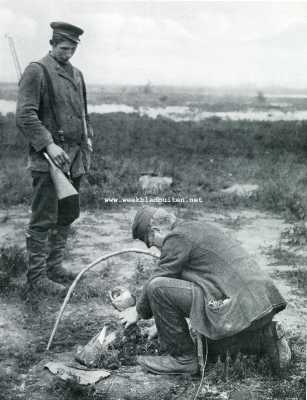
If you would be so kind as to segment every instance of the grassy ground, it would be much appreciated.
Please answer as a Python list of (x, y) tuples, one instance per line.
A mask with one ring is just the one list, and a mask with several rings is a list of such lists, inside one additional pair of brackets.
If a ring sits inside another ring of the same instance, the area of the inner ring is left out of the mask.
[[(285, 214), (289, 217), (302, 221), (306, 214), (307, 194), (306, 185), (307, 167), (305, 162), (307, 145), (305, 122), (275, 122), (223, 121), (217, 118), (213, 118), (198, 122), (176, 122), (163, 118), (153, 119), (135, 114), (129, 115), (119, 113), (107, 115), (92, 114), (91, 118), (95, 133), (93, 161), (91, 170), (82, 185), (82, 208), (110, 208), (118, 205), (123, 198), (145, 195), (137, 184), (140, 175), (149, 171), (162, 176), (171, 176), (174, 183), (170, 189), (155, 194), (167, 199), (178, 198), (201, 198), (204, 206), (214, 209), (219, 208), (251, 207)], [(22, 204), (29, 204), (31, 192), (31, 182), (29, 174), (26, 170), (26, 145), (22, 137), (17, 135), (14, 125), (14, 120), (12, 116), (4, 118), (3, 131), (11, 139), (0, 151), (0, 178), (1, 184), (0, 205), (4, 206)], [(248, 183), (260, 185), (257, 193), (248, 197), (222, 194), (221, 190), (229, 187), (235, 183)], [(106, 202), (106, 198), (120, 199), (118, 204)]]
[[(11, 400), (20, 399), (24, 400), (42, 398), (46, 400), (54, 400), (60, 398), (67, 400), (96, 400), (100, 398), (97, 393), (88, 389), (84, 390), (56, 381), (48, 382), (43, 379), (28, 379), (27, 374), (30, 368), (41, 361), (48, 359), (67, 351), (75, 351), (77, 344), (83, 345), (101, 329), (104, 323), (118, 320), (107, 293), (118, 284), (127, 286), (132, 292), (137, 293), (148, 276), (152, 265), (148, 258), (141, 256), (136, 259), (131, 255), (112, 260), (100, 266), (79, 285), (75, 294), (71, 300), (60, 324), (50, 352), (44, 351), (57, 313), (61, 303), (57, 299), (43, 298), (38, 302), (27, 302), (23, 289), (24, 285), (24, 252), (19, 246), (12, 247), (12, 243), (19, 243), (27, 216), (20, 208), (12, 212), (8, 214), (2, 226), (6, 233), (2, 240), (6, 243), (1, 253), (2, 265), (11, 278), (4, 281), (0, 293), (0, 310), (6, 310), (6, 318), (0, 321), (1, 353), (0, 374), (1, 398)], [(231, 359), (210, 359), (206, 367), (205, 381), (199, 399), (246, 399), (251, 398), (263, 400), (281, 399), (286, 400), (303, 400), (305, 391), (305, 357), (304, 353), (305, 341), (303, 330), (303, 315), (306, 304), (306, 289), (288, 275), (282, 267), (287, 265), (287, 271), (293, 271), (293, 259), (289, 256), (296, 248), (280, 240), (290, 240), (292, 229), (278, 219), (262, 214), (245, 213), (215, 215), (211, 213), (205, 215), (199, 210), (190, 210), (178, 209), (178, 213), (185, 218), (203, 218), (216, 222), (222, 229), (235, 235), (239, 240), (243, 241), (243, 245), (266, 265), (276, 284), (289, 301), (289, 305), (283, 318), (293, 355), (291, 365), (285, 376), (276, 378), (272, 375), (266, 359), (259, 359), (240, 355)], [(133, 243), (129, 236), (131, 220), (136, 210), (127, 207), (124, 211), (109, 211), (85, 213), (75, 225), (70, 239), (65, 264), (69, 267), (77, 271), (104, 252), (138, 246), (142, 247), (140, 243)], [(199, 383), (199, 378), (181, 381), (169, 398), (191, 399)], [(122, 365), (135, 365), (135, 358), (130, 349), (128, 353), (122, 352)], [(155, 350), (157, 343), (144, 343), (135, 351)], [(296, 258), (296, 262), (304, 264), (305, 256), (301, 255), (300, 259)], [(288, 259), (280, 249), (284, 250), (288, 249)], [(11, 277), (8, 271), (14, 271)], [(301, 252), (305, 246), (300, 246)]]
[[(217, 118), (199, 122), (176, 122), (161, 118), (154, 120), (136, 115), (118, 114), (92, 115), (92, 121), (96, 134), (92, 168), (82, 185), (82, 207), (89, 212), (75, 226), (66, 262), (78, 270), (103, 252), (131, 245), (131, 240), (127, 238), (132, 216), (130, 208), (105, 202), (106, 197), (120, 198), (144, 195), (137, 184), (141, 172), (153, 171), (159, 175), (173, 176), (174, 184), (169, 190), (156, 194), (165, 197), (187, 198), (192, 197), (202, 198), (202, 203), (180, 211), (192, 215), (195, 210), (223, 211), (229, 214), (220, 221), (224, 228), (237, 234), (242, 241), (246, 241), (252, 252), (260, 253), (248, 239), (253, 238), (262, 245), (265, 241), (261, 224), (245, 230), (249, 220), (245, 220), (242, 212), (234, 218), (228, 217), (231, 211), (255, 208), (272, 212), (286, 218), (288, 222), (301, 222), (276, 231), (283, 234), (270, 246), (266, 245), (263, 257), (270, 266), (272, 276), (279, 285), (285, 284), (285, 296), (290, 299), (287, 317), (290, 321), (287, 332), (294, 355), (289, 372), (285, 377), (276, 379), (270, 375), (265, 361), (261, 364), (250, 358), (209, 363), (206, 369), (206, 379), (200, 400), (230, 398), (270, 400), (303, 399), (305, 390), (304, 339), (302, 335), (302, 305), (306, 300), (306, 255), (303, 251), (307, 241), (305, 224), (307, 199), (306, 180), (307, 172), (306, 159), (307, 139), (305, 122), (242, 122), (222, 121)], [(31, 193), (31, 181), (26, 169), (26, 147), (23, 139), (17, 140), (13, 117), (9, 116), (2, 121), (1, 132), (11, 139), (0, 149), (0, 206), (8, 211), (0, 213), (1, 239), (5, 239), (5, 227), (11, 226), (12, 234), (1, 250), (1, 269), (0, 312), (10, 318), (0, 320), (1, 343), (0, 348), (0, 399), (24, 399), (26, 375), (30, 367), (46, 357), (44, 349), (60, 304), (56, 299), (44, 299), (36, 305), (27, 303), (24, 292), (24, 253), (19, 244), (24, 242), (23, 231), (29, 215), (20, 216), (20, 208), (10, 208), (15, 205), (28, 207)], [(108, 290), (116, 284), (128, 284), (131, 290), (138, 291), (146, 276), (141, 263), (138, 269), (129, 258), (120, 261), (123, 268), (112, 262), (87, 279), (73, 298), (56, 336), (51, 355), (74, 349), (77, 343), (84, 344), (100, 329), (104, 322), (115, 316), (108, 298)], [(85, 399), (95, 398), (95, 393), (75, 393), (73, 388), (54, 384), (44, 398)], [(259, 184), (259, 190), (250, 196), (227, 195), (220, 191), (236, 183)], [(189, 398), (191, 387), (196, 389), (197, 379), (189, 389), (189, 383), (180, 398)], [(37, 387), (37, 382), (33, 382), (33, 394)], [(17, 217), (12, 216), (16, 209)]]

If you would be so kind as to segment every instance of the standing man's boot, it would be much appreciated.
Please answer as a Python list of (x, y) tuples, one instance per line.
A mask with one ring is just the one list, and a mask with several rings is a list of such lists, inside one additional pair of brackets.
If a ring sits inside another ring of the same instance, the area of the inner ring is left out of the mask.
[(48, 278), (55, 282), (63, 284), (71, 284), (73, 280), (77, 277), (78, 273), (71, 272), (64, 268), (63, 269), (62, 263), (64, 258), (65, 252), (70, 226), (58, 226), (51, 230), (49, 238), (49, 248), (50, 246), (49, 254), (47, 260), (47, 272)]
[(40, 294), (44, 294), (62, 297), (65, 296), (66, 290), (65, 286), (54, 282), (48, 279), (46, 271), (47, 243), (48, 235), (40, 232), (32, 232), (28, 234), (26, 240), (27, 250), (28, 266), (27, 277), (29, 293), (32, 295)]

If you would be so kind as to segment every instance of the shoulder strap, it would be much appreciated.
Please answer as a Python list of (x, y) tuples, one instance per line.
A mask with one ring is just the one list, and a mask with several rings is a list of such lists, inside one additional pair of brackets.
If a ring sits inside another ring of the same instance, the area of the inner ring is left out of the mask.
[(50, 75), (46, 67), (43, 63), (39, 62), (32, 62), (32, 64), (37, 64), (41, 66), (43, 70), (45, 79), (46, 81), (50, 106), (50, 109), (58, 130), (60, 130), (61, 129), (58, 116), (57, 115), (55, 104), (56, 103), (54, 89)]
[(79, 71), (81, 77), (82, 89), (84, 101), (84, 106), (86, 119), (88, 117), (87, 100), (87, 95), (85, 83), (83, 75), (81, 71)]

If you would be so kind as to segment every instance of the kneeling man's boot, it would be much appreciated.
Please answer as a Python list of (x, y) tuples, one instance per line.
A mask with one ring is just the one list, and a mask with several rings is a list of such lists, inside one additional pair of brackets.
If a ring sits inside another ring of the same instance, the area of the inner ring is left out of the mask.
[(67, 270), (68, 269), (63, 268), (62, 263), (64, 258), (66, 245), (69, 232), (70, 226), (58, 226), (52, 230), (49, 239), (49, 254), (47, 260), (47, 272), (48, 278), (55, 282), (66, 285), (72, 283), (78, 274)]
[(138, 362), (142, 367), (145, 371), (160, 375), (164, 375), (168, 374), (173, 375), (177, 375), (184, 374), (193, 375), (198, 373), (199, 369), (197, 358), (196, 356), (190, 354), (188, 355), (183, 355), (174, 357), (170, 355), (162, 356), (139, 356), (137, 359)]
[(263, 329), (263, 351), (268, 355), (271, 362), (271, 366), (274, 373), (278, 374), (282, 373), (286, 370), (289, 365), (291, 358), (291, 351), (287, 341), (285, 337), (285, 333), (283, 328), (280, 322), (273, 321), (267, 325)]
[(27, 274), (27, 278), (28, 294), (35, 297), (37, 295), (49, 295), (54, 296), (61, 297), (65, 296), (66, 290), (65, 286), (59, 284), (52, 281), (48, 279), (46, 272), (47, 242), (47, 235), (40, 233), (39, 234), (35, 233), (34, 235), (29, 234), (26, 240), (27, 247), (28, 269)]

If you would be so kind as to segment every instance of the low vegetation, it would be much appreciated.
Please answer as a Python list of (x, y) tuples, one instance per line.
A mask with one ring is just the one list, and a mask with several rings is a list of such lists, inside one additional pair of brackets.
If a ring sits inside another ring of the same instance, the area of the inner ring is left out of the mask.
[[(289, 281), (295, 290), (305, 296), (307, 287), (306, 258), (296, 253), (296, 248), (305, 246), (307, 242), (307, 233), (305, 225), (307, 197), (307, 168), (306, 163), (307, 141), (307, 122), (258, 122), (222, 120), (216, 117), (197, 122), (177, 122), (164, 118), (153, 119), (135, 114), (116, 113), (101, 115), (92, 113), (91, 118), (95, 133), (93, 160), (91, 171), (83, 181), (82, 196), (83, 209), (117, 207), (123, 198), (135, 199), (145, 195), (137, 184), (141, 173), (151, 172), (173, 177), (174, 184), (168, 190), (154, 195), (169, 200), (168, 204), (177, 204), (176, 199), (200, 198), (203, 206), (209, 209), (233, 209), (237, 207), (252, 207), (281, 214), (293, 223), (283, 234), (278, 246), (267, 251), (276, 264), (290, 266), (287, 271), (278, 272), (280, 278)], [(208, 361), (206, 368), (206, 378), (199, 400), (221, 398), (222, 394), (233, 393), (234, 399), (258, 398), (263, 400), (284, 399), (304, 399), (305, 379), (302, 373), (304, 361), (304, 343), (301, 336), (292, 336), (290, 344), (294, 355), (287, 376), (279, 379), (272, 377), (266, 361), (240, 354), (233, 358), (223, 357)], [(25, 268), (25, 251), (17, 246), (0, 247), (0, 297), (4, 304), (12, 303), (21, 305), (25, 325), (30, 338), (27, 347), (14, 350), (4, 345), (0, 346), (1, 359), (17, 359), (16, 370), (0, 370), (0, 385), (3, 389), (1, 394), (7, 399), (23, 398), (19, 391), (22, 387), (24, 374), (45, 357), (45, 346), (48, 340), (60, 302), (47, 300), (36, 305), (26, 302), (21, 286), (15, 285), (14, 279), (23, 279)], [(70, 303), (72, 312), (65, 316), (53, 344), (53, 353), (73, 351), (77, 343), (83, 345), (100, 330), (104, 322), (109, 320), (108, 307), (108, 291), (115, 283), (111, 263), (101, 273), (93, 272), (79, 286)], [(27, 169), (27, 145), (24, 139), (16, 130), (13, 113), (0, 117), (0, 185), (0, 207), (5, 208), (21, 204), (29, 207), (31, 192), (31, 178)], [(135, 355), (148, 351), (156, 352), (157, 342), (148, 343), (139, 335), (136, 349), (128, 339), (126, 346), (118, 346), (112, 354), (116, 366), (135, 364)], [(54, 381), (49, 390), (62, 399), (99, 399), (92, 388), (81, 389), (74, 385)], [(258, 184), (259, 190), (249, 196), (222, 193), (222, 190), (236, 183)], [(149, 272), (139, 261), (135, 274), (129, 282), (130, 288), (137, 295)], [(239, 229), (242, 219), (226, 221), (230, 228)], [(195, 209), (187, 208), (181, 212), (193, 213)], [(175, 394), (175, 398), (185, 398), (185, 394)], [(105, 199), (120, 199), (116, 203)], [(4, 223), (10, 215), (4, 215)], [(199, 384), (198, 377), (193, 387)], [(156, 101), (164, 102), (162, 97)]]
[[(207, 361), (205, 371), (205, 379), (198, 400), (240, 398), (238, 399), (285, 400), (300, 400), (304, 398), (306, 380), (302, 374), (302, 366), (304, 362), (304, 341), (302, 337), (291, 335), (290, 344), (293, 356), (291, 364), (285, 376), (274, 378), (267, 358), (239, 353), (233, 354), (210, 355)], [(1, 301), (21, 304), (25, 326), (27, 326), (29, 338), (27, 345), (23, 348), (10, 349), (5, 346), (0, 346), (0, 356), (4, 359), (13, 357), (16, 361), (16, 367), (0, 371), (0, 382), (5, 398), (9, 400), (24, 399), (21, 389), (23, 380), (30, 368), (46, 358), (45, 348), (53, 325), (55, 316), (59, 309), (61, 302), (56, 299), (45, 298), (37, 304), (25, 303), (21, 298), (21, 287), (17, 291), (13, 286), (9, 286), (6, 292), (0, 291)], [(107, 298), (108, 285), (114, 285), (114, 270), (107, 265), (104, 271), (105, 275), (99, 279), (100, 293), (85, 292), (87, 288), (97, 283), (97, 276), (89, 274), (85, 282), (78, 287), (78, 294), (71, 301), (72, 312), (66, 314), (62, 321), (54, 341), (50, 355), (69, 351), (76, 352), (76, 344), (84, 345), (99, 332), (104, 324), (119, 324), (118, 319), (102, 312), (110, 302)], [(157, 354), (159, 345), (156, 339), (148, 341), (138, 328), (134, 327), (116, 342), (107, 357), (99, 360), (99, 366), (113, 370), (125, 366), (135, 366), (137, 354)], [(97, 400), (101, 398), (93, 386), (82, 387), (71, 382), (64, 382), (55, 379), (47, 384), (48, 398), (53, 399), (57, 397), (69, 400)], [(191, 379), (184, 377), (174, 393), (170, 393), (169, 399), (192, 399), (199, 384), (199, 375)], [(127, 283), (133, 292), (138, 292), (151, 271), (139, 260), (136, 270)], [(15, 265), (19, 255), (23, 253), (21, 248), (4, 248), (2, 257), (11, 265)], [(27, 383), (28, 390), (40, 393), (42, 382), (34, 380)], [(229, 397), (229, 395), (237, 393), (242, 397)], [(141, 325), (146, 326), (147, 321), (141, 321)], [(15, 273), (20, 276), (21, 270)]]
[[(162, 117), (154, 119), (136, 114), (113, 113), (115, 114), (92, 114), (91, 118), (95, 133), (92, 167), (82, 186), (82, 200), (84, 208), (105, 208), (120, 204), (123, 198), (136, 198), (144, 195), (137, 183), (141, 173), (152, 172), (159, 175), (173, 176), (174, 185), (165, 192), (156, 194), (170, 204), (175, 203), (176, 199), (201, 198), (203, 206), (211, 208), (221, 207), (228, 208), (253, 206), (279, 213), (283, 213), (295, 220), (305, 220), (307, 193), (306, 189), (307, 171), (306, 163), (307, 139), (306, 132), (307, 122), (227, 121), (214, 117), (198, 122), (176, 122)], [(1, 185), (0, 204), (4, 206), (18, 204), (28, 204), (31, 192), (30, 176), (26, 169), (26, 149), (27, 145), (21, 135), (17, 133), (12, 115), (1, 118), (2, 123), (0, 132), (1, 140), (5, 144), (0, 151), (1, 170), (0, 175)], [(259, 185), (259, 191), (252, 196), (245, 198), (220, 192), (235, 183), (251, 183)], [(112, 203), (105, 199), (120, 199)]]
[(11, 246), (4, 246), (0, 248), (0, 283), (1, 291), (7, 289), (7, 285), (9, 284), (10, 280), (21, 276), (26, 270), (26, 259), (25, 250), (17, 245)]

